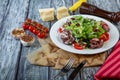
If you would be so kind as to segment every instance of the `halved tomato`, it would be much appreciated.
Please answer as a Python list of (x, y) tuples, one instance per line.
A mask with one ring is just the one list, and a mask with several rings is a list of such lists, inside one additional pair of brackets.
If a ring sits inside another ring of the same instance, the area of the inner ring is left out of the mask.
[(108, 40), (109, 40), (109, 34), (106, 32), (101, 35), (100, 36), (100, 40), (103, 40), (104, 42)]
[(63, 29), (61, 26), (58, 30), (59, 33), (62, 33)]
[(72, 46), (76, 49), (81, 50), (85, 48), (81, 45), (75, 42), (74, 42)]

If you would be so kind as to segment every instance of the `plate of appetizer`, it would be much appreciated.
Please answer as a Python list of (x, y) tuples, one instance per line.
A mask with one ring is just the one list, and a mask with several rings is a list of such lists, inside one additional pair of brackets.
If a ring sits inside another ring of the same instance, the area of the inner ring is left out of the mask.
[(74, 53), (81, 54), (94, 54), (98, 53), (103, 52), (111, 48), (116, 44), (119, 39), (119, 32), (115, 25), (114, 25), (110, 22), (102, 18), (90, 15), (72, 15), (67, 17), (66, 17), (59, 20), (51, 27), (50, 33), (50, 37), (54, 44), (60, 48), (67, 51)]

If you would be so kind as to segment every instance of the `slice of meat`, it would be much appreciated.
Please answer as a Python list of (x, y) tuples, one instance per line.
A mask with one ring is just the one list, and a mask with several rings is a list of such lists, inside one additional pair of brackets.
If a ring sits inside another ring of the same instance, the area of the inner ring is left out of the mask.
[(109, 27), (106, 23), (102, 21), (101, 24), (102, 28), (107, 32), (109, 32), (110, 28)]
[(72, 44), (74, 40), (74, 38), (71, 33), (71, 31), (67, 30), (63, 30), (63, 31), (61, 34), (60, 32), (60, 36), (64, 44)]
[(92, 48), (93, 49), (102, 47), (104, 42), (102, 42), (104, 41), (97, 38), (94, 38), (90, 40), (90, 48)]

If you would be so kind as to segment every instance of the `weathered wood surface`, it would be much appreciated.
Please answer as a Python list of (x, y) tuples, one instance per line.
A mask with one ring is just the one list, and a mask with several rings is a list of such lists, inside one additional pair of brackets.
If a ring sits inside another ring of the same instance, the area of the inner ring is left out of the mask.
[[(69, 7), (75, 2), (78, 0), (0, 0), (0, 80), (49, 80), (53, 77), (52, 76), (56, 74), (59, 70), (53, 70), (52, 68), (48, 67), (44, 67), (32, 65), (26, 60), (26, 55), (32, 51), (40, 47), (40, 46), (37, 40), (36, 39), (35, 45), (34, 45), (30, 47), (26, 47), (22, 46), (19, 40), (15, 40), (10, 34), (11, 30), (15, 28), (16, 27), (21, 27), (22, 24), (26, 17), (27, 17), (39, 22), (44, 25), (50, 28), (56, 21), (57, 20), (55, 20), (51, 22), (44, 22), (40, 19), (38, 11), (38, 9), (43, 8), (47, 8), (54, 7), (56, 10), (56, 8), (64, 5), (64, 6)], [(87, 0), (87, 2), (95, 5), (105, 10), (112, 11), (120, 11), (120, 0)], [(93, 76), (97, 71), (99, 69), (99, 65), (98, 67), (93, 67), (85, 68), (80, 72), (79, 73), (75, 79), (76, 80), (93, 80)], [(67, 79), (69, 75), (68, 73), (66, 76), (61, 79), (63, 80), (67, 80)], [(78, 9), (76, 12), (72, 13), (70, 13), (71, 15), (74, 14), (79, 14)], [(120, 24), (119, 24), (115, 26), (118, 27), (119, 27), (119, 31), (120, 29)], [(28, 32), (26, 32), (30, 34), (32, 33)], [(33, 33), (32, 35), (34, 36)]]

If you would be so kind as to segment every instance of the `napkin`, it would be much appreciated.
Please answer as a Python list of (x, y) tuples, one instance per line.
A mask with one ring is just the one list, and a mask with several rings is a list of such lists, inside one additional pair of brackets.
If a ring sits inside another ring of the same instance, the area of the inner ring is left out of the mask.
[(120, 39), (114, 47), (107, 59), (106, 59), (104, 63), (95, 75), (94, 78), (96, 80), (120, 80), (120, 48), (119, 50), (120, 46)]
[(106, 52), (101, 53), (97, 54), (89, 55), (82, 55), (69, 52), (66, 51), (59, 48), (54, 44), (53, 43), (49, 37), (48, 38), (42, 39), (38, 39), (39, 42), (41, 46), (40, 48), (36, 50), (31, 52), (32, 53), (28, 53), (27, 58), (28, 61), (32, 64), (42, 66), (50, 66), (54, 68), (52, 69), (61, 69), (67, 62), (70, 57), (74, 58), (75, 60), (74, 65), (73, 63), (73, 68), (77, 66), (78, 64), (84, 60), (88, 61), (87, 62), (85, 66), (87, 67), (90, 66), (97, 66), (103, 64), (104, 60), (105, 60)]

